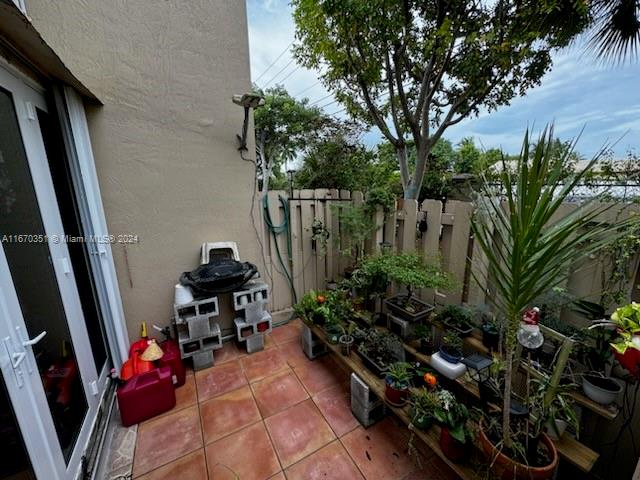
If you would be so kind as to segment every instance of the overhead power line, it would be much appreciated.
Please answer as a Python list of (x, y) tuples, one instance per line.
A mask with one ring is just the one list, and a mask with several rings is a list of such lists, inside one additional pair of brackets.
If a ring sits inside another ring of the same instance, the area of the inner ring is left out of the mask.
[(297, 93), (294, 95), (292, 96), (296, 97), (306, 92), (317, 85), (321, 83), (321, 80), (317, 80), (316, 82), (309, 86), (305, 88), (301, 91)]
[(290, 48), (293, 45), (294, 41), (293, 39), (287, 46), (276, 58), (255, 80), (253, 81), (256, 83), (275, 65), (278, 61)]
[(272, 77), (269, 81), (264, 84), (264, 88), (265, 88), (270, 84), (284, 71), (294, 62), (294, 58), (291, 58), (289, 62)]

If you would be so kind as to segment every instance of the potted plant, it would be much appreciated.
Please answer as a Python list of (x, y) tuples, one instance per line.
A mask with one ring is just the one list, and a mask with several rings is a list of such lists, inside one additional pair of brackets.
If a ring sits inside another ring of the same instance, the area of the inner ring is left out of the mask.
[[(595, 195), (584, 200), (566, 216), (560, 215), (559, 209), (598, 161), (598, 157), (594, 158), (582, 169), (566, 168), (570, 161), (571, 147), (559, 155), (552, 154), (554, 142), (552, 127), (543, 132), (537, 142), (530, 142), (527, 131), (515, 168), (502, 168), (497, 183), (483, 178), (480, 194), (475, 199), (476, 208), (471, 223), (474, 242), (486, 257), (487, 277), (492, 279), (495, 294), (490, 297), (503, 323), (505, 371), (502, 412), (499, 432), (491, 438), (484, 430), (489, 425), (481, 425), (480, 432), (489, 455), (499, 451), (500, 460), (492, 463), (507, 462), (507, 471), (520, 471), (527, 475), (532, 473), (530, 467), (536, 459), (516, 457), (518, 424), (511, 422), (512, 377), (518, 343), (517, 335), (524, 312), (532, 306), (535, 299), (550, 289), (561, 285), (568, 277), (574, 263), (598, 251), (624, 234), (625, 230), (638, 224), (638, 219), (631, 217), (625, 220), (606, 223), (595, 220), (609, 207), (605, 202), (596, 203), (603, 199), (602, 195)], [(539, 465), (545, 478), (552, 476), (557, 465), (557, 454), (552, 442), (543, 440), (550, 453), (547, 465)], [(553, 374), (552, 388), (558, 387), (561, 376)]]
[(354, 342), (354, 337), (353, 335), (357, 326), (355, 322), (350, 321), (347, 328), (342, 324), (340, 325), (342, 334), (339, 338), (339, 342), (341, 346), (341, 350), (343, 355), (350, 356), (351, 348)]
[(417, 391), (412, 393), (409, 400), (410, 408), (410, 416), (412, 424), (421, 430), (427, 430), (433, 424), (434, 420), (435, 411), (438, 405), (438, 395), (436, 391), (426, 388), (422, 388)]
[(483, 322), (481, 326), (482, 336), (482, 342), (485, 347), (492, 351), (497, 351), (499, 348), (499, 332), (497, 320), (493, 317), (491, 317), (484, 322)]
[(441, 323), (449, 329), (454, 329), (462, 338), (470, 335), (473, 330), (472, 315), (470, 309), (457, 305), (448, 305), (436, 316), (435, 320)]
[(327, 297), (328, 293), (324, 292), (317, 292), (314, 290), (310, 290), (301, 298), (299, 302), (294, 305), (293, 310), (296, 315), (308, 325), (314, 325), (323, 326), (328, 320), (330, 321), (332, 317), (332, 313), (330, 309), (326, 304)]
[(422, 257), (416, 253), (406, 252), (399, 254), (386, 253), (383, 257), (383, 268), (389, 280), (406, 287), (407, 294), (398, 294), (385, 300), (385, 304), (389, 310), (404, 320), (411, 322), (416, 322), (424, 319), (433, 311), (434, 306), (417, 298), (414, 294), (415, 289), (426, 288), (436, 289), (440, 288), (447, 289), (453, 285), (450, 276), (442, 271), (439, 265), (426, 263)]
[(443, 336), (439, 351), (442, 359), (450, 363), (455, 364), (459, 363), (462, 358), (462, 350), (463, 342), (460, 336), (455, 332), (448, 332)]
[(464, 460), (467, 456), (469, 452), (469, 444), (472, 440), (472, 433), (468, 425), (469, 413), (465, 405), (457, 401), (456, 397), (452, 393), (447, 390), (439, 390), (436, 395), (436, 402), (434, 412), (434, 417), (441, 426), (440, 446), (446, 457), (453, 461), (458, 462)]
[(442, 271), (438, 265), (426, 263), (420, 255), (408, 252), (397, 254), (386, 251), (382, 254), (364, 259), (360, 266), (361, 270), (368, 272), (368, 276), (375, 278), (380, 292), (384, 284), (384, 292), (389, 281), (406, 287), (407, 294), (399, 294), (385, 300), (385, 304), (389, 310), (402, 319), (411, 322), (415, 322), (427, 317), (434, 307), (414, 296), (414, 290), (421, 288), (449, 288), (453, 285), (450, 276)]
[(357, 352), (363, 360), (363, 363), (375, 374), (381, 377), (388, 366), (392, 363), (404, 360), (404, 348), (402, 342), (396, 335), (373, 328), (368, 330), (363, 340), (358, 346)]
[(400, 407), (406, 404), (409, 391), (410, 383), (413, 377), (413, 373), (411, 364), (404, 362), (396, 362), (391, 364), (384, 370), (385, 376), (385, 395), (387, 399), (392, 405)]
[(418, 351), (426, 355), (431, 355), (434, 350), (434, 344), (433, 339), (432, 330), (431, 326), (420, 323), (421, 324), (416, 325), (413, 332), (414, 336), (418, 342)]
[(619, 395), (622, 391), (622, 385), (617, 381), (611, 377), (607, 377), (598, 372), (590, 372), (582, 375), (582, 386), (584, 394), (589, 398), (595, 402), (604, 405), (608, 405), (616, 401)]
[(609, 320), (604, 320), (594, 323), (593, 327), (614, 327), (616, 331), (617, 335), (611, 345), (614, 351), (614, 354), (619, 363), (635, 377), (640, 378), (640, 303), (633, 302), (615, 310)]

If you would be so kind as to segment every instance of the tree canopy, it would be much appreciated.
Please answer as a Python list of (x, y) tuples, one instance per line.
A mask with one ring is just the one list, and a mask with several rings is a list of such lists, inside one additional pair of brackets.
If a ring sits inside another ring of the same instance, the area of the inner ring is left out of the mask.
[[(297, 40), (294, 55), (303, 66), (324, 71), (321, 81), (345, 106), (352, 117), (378, 127), (388, 142), (394, 147), (405, 198), (417, 198), (425, 172), (434, 167), (430, 153), (447, 128), (482, 109), (493, 110), (536, 85), (551, 66), (551, 50), (565, 45), (589, 24), (590, 18), (587, 1), (537, 0), (520, 1), (506, 0), (491, 2), (461, 0), (448, 1), (384, 0), (292, 0)], [(415, 145), (416, 159), (412, 168), (406, 152), (410, 140)]]

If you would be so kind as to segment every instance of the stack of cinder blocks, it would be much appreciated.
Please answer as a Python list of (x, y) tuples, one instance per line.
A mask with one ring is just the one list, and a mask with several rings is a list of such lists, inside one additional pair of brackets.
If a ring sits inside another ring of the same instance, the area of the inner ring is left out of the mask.
[(323, 354), (327, 353), (328, 350), (326, 345), (319, 339), (313, 333), (307, 325), (303, 325), (301, 339), (301, 345), (304, 352), (308, 358), (312, 360)]
[(382, 399), (376, 396), (370, 389), (367, 384), (354, 373), (352, 373), (350, 385), (351, 387), (351, 410), (354, 415), (364, 427), (368, 427), (384, 417), (387, 413), (386, 407)]
[(264, 335), (272, 331), (272, 316), (264, 309), (269, 299), (268, 287), (266, 283), (259, 281), (254, 281), (246, 283), (242, 290), (233, 292), (233, 299), (234, 309), (242, 315), (234, 320), (238, 342), (246, 343), (247, 352), (252, 353), (264, 349)]
[(180, 350), (182, 359), (192, 358), (194, 370), (198, 370), (213, 366), (214, 362), (214, 350), (222, 348), (222, 339), (220, 325), (215, 321), (219, 314), (218, 296), (201, 300), (197, 300), (183, 305), (174, 305), (174, 312)]

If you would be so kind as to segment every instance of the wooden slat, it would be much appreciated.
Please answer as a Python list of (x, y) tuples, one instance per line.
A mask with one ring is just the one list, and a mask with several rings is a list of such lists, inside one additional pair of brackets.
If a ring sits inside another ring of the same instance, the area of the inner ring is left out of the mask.
[[(291, 220), (290, 227), (291, 231), (292, 253), (293, 265), (292, 272), (293, 282), (298, 298), (301, 298), (305, 292), (304, 287), (303, 272), (303, 239), (301, 221), (301, 202), (298, 200), (292, 200), (290, 203), (290, 210)], [(300, 191), (293, 191), (294, 198), (299, 198)]]
[[(327, 254), (321, 252), (322, 248), (318, 241), (318, 244), (315, 253), (316, 257), (315, 261), (316, 265), (316, 289), (321, 290), (326, 289), (327, 271)], [(315, 218), (322, 222), (326, 226), (326, 213), (325, 209), (326, 205), (326, 197), (329, 190), (323, 189), (317, 189), (314, 194), (316, 200), (314, 204), (315, 208)]]
[[(343, 275), (346, 269), (352, 265), (352, 257), (348, 253), (346, 248), (349, 242), (348, 238), (340, 227), (340, 240), (341, 246), (339, 258), (339, 274)], [(342, 200), (351, 200), (351, 193), (347, 190), (340, 190), (340, 200), (339, 204), (342, 208), (350, 203)]]
[(403, 221), (402, 234), (401, 251), (406, 252), (416, 252), (416, 228), (418, 205), (417, 201), (405, 199), (403, 203)]
[[(279, 311), (290, 307), (292, 303), (292, 297), (290, 287), (285, 275), (283, 267), (279, 263), (276, 247), (276, 243), (280, 250), (284, 262), (287, 268), (291, 268), (287, 254), (287, 244), (286, 235), (281, 234), (274, 240), (273, 236), (266, 230), (265, 247), (269, 253), (268, 259), (270, 266), (270, 271), (273, 282), (271, 286), (271, 297), (272, 303), (271, 307), (273, 311)], [(285, 196), (286, 192), (276, 191), (269, 191), (268, 196), (269, 210), (273, 222), (277, 225), (281, 224), (284, 220), (284, 209), (280, 206), (279, 195)]]
[(385, 218), (383, 230), (383, 242), (391, 246), (392, 251), (397, 252), (396, 236), (397, 210), (394, 208), (392, 212)]
[(315, 251), (312, 248), (312, 225), (315, 214), (315, 203), (309, 200), (314, 199), (314, 190), (305, 189), (299, 191), (301, 219), (300, 227), (302, 251), (302, 274), (303, 292), (307, 292), (313, 289), (317, 289), (316, 270), (317, 272)]
[(460, 304), (462, 300), (463, 287), (465, 279), (465, 273), (467, 265), (467, 255), (470, 233), (470, 219), (472, 208), (471, 203), (451, 200), (445, 205), (446, 213), (452, 214), (454, 218), (452, 230), (450, 238), (451, 242), (449, 249), (448, 261), (445, 269), (452, 274), (455, 280), (459, 283), (458, 287), (450, 291), (445, 292), (446, 296), (443, 303), (450, 304)]
[[(340, 232), (338, 216), (337, 212), (334, 213), (335, 205), (339, 206), (340, 202), (338, 201), (328, 201), (326, 206), (327, 216), (327, 225), (331, 235), (329, 241), (327, 259), (329, 265), (328, 270), (331, 274), (329, 279), (337, 281), (342, 274), (342, 273), (339, 269), (339, 253), (341, 248), (340, 243)], [(339, 199), (339, 191), (335, 189), (331, 189), (329, 192), (330, 199), (334, 200)]]

